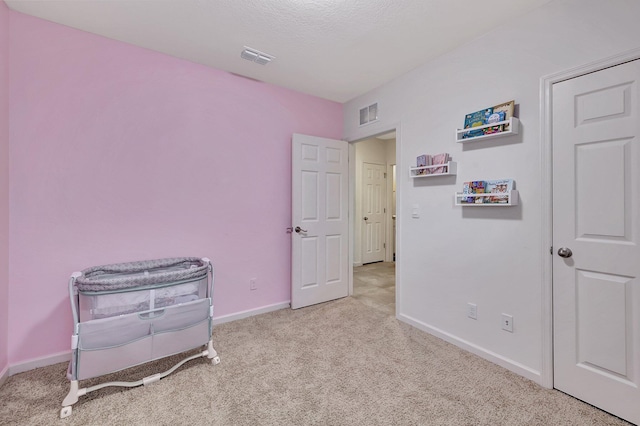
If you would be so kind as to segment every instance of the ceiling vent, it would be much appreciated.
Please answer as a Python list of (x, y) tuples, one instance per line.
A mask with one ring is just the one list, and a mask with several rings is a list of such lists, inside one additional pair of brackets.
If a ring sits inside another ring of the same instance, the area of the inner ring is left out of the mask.
[(373, 122), (378, 121), (378, 105), (379, 104), (375, 103), (360, 109), (359, 114), (360, 119), (359, 122), (360, 126)]
[(241, 53), (241, 58), (263, 65), (270, 63), (275, 57), (273, 56), (249, 47), (245, 46), (244, 50)]

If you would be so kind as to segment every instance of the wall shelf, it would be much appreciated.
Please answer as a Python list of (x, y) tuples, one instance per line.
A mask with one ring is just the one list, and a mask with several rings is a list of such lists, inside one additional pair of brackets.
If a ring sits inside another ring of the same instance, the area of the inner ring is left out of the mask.
[[(476, 127), (464, 129), (456, 129), (456, 142), (461, 143), (466, 143), (481, 140), (485, 140), (498, 138), (518, 134), (519, 132), (519, 119), (516, 117), (512, 117), (508, 120)], [(509, 124), (509, 131), (504, 131), (467, 138), (463, 138), (463, 135), (471, 130), (480, 130), (491, 127), (498, 126), (498, 125)]]
[[(506, 193), (478, 193), (474, 194), (460, 193), (455, 193), (455, 205), (465, 207), (506, 207), (518, 205), (519, 198), (519, 194), (517, 190), (512, 190)], [(481, 198), (486, 198), (499, 196), (503, 196), (507, 195), (507, 203), (490, 202), (474, 203), (462, 202), (463, 199), (472, 197), (476, 199)]]
[[(457, 171), (457, 163), (453, 161), (446, 162), (448, 163), (427, 166), (413, 167), (409, 169), (411, 178), (425, 178), (443, 176), (456, 175)], [(437, 168), (442, 168), (443, 166), (446, 170), (446, 172), (440, 173), (427, 173), (430, 171)], [(428, 172), (425, 174), (420, 174), (420, 172), (424, 172)]]

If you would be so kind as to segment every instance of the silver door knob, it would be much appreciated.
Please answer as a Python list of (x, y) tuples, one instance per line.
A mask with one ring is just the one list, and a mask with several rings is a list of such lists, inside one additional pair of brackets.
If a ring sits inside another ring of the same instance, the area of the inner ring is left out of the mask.
[(365, 216), (363, 219), (366, 221), (368, 220), (368, 217)]
[(295, 230), (296, 233), (299, 233), (304, 232), (305, 233), (309, 231), (305, 230), (298, 226), (296, 226), (294, 230)]
[(565, 258), (569, 258), (572, 256), (572, 252), (571, 249), (563, 247), (558, 250), (558, 255), (561, 257)]

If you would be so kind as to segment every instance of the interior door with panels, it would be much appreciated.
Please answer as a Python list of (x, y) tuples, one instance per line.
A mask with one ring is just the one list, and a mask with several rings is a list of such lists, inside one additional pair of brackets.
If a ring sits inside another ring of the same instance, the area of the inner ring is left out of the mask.
[(640, 144), (640, 94), (638, 85), (640, 78), (640, 60), (628, 63), (558, 83), (553, 85), (553, 235), (554, 387), (630, 421), (640, 424)]
[(292, 144), (292, 286), (291, 306), (295, 309), (347, 296), (349, 288), (348, 264), (349, 260), (348, 187), (348, 143), (344, 141), (294, 134)]
[(362, 193), (361, 201), (363, 218), (362, 235), (362, 264), (384, 261), (385, 255), (385, 229), (386, 199), (385, 195), (386, 191), (386, 165), (371, 163), (363, 162)]

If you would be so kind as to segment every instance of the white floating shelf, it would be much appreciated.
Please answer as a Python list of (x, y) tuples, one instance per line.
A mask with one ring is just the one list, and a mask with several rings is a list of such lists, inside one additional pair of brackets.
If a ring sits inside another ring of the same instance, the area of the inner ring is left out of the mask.
[[(456, 129), (456, 142), (460, 143), (464, 143), (482, 140), (498, 138), (518, 134), (519, 132), (519, 119), (516, 117), (512, 117), (508, 120), (466, 129)], [(498, 126), (498, 125), (509, 124), (509, 131), (504, 131), (467, 138), (463, 138), (463, 135), (468, 132), (474, 130), (480, 130), (491, 127)]]
[[(457, 171), (457, 163), (450, 160), (448, 163), (428, 166), (412, 167), (410, 169), (410, 178), (423, 178), (443, 176), (456, 175)], [(446, 172), (433, 173), (431, 172), (437, 168), (445, 168)]]
[[(519, 197), (518, 190), (512, 190), (507, 193), (479, 193), (475, 194), (455, 193), (455, 205), (465, 207), (505, 207), (518, 205)], [(507, 203), (489, 202), (485, 202), (484, 198), (503, 196), (507, 196)], [(481, 204), (480, 202), (474, 203), (462, 202), (462, 198), (469, 198), (472, 197), (476, 199), (481, 198), (484, 200)]]

